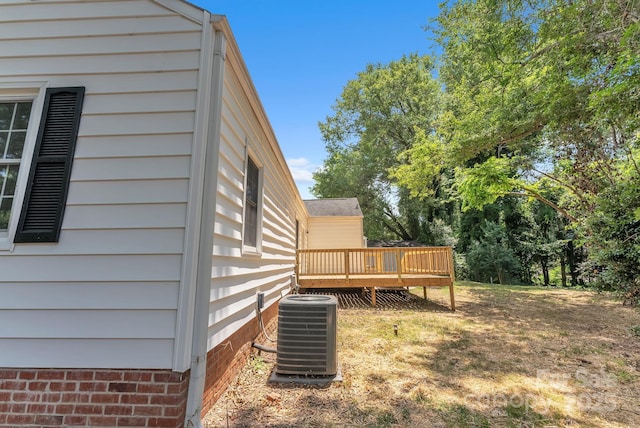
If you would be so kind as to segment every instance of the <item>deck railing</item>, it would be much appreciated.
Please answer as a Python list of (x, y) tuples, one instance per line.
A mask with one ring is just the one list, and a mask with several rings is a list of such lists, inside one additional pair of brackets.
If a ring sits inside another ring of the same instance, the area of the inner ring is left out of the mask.
[(344, 249), (310, 249), (298, 250), (297, 255), (298, 277), (311, 276), (342, 275), (348, 278), (352, 276), (393, 275), (397, 274), (399, 276), (411, 274), (438, 275), (453, 275), (452, 251), (450, 247), (397, 247), (395, 248), (366, 248)]
[(372, 306), (376, 305), (376, 287), (423, 287), (425, 300), (427, 296), (427, 287), (438, 287), (449, 286), (451, 309), (455, 311), (454, 284), (455, 279), (452, 247), (396, 247), (392, 248), (319, 249), (297, 250), (296, 269), (298, 284), (301, 288), (361, 287), (370, 289)]

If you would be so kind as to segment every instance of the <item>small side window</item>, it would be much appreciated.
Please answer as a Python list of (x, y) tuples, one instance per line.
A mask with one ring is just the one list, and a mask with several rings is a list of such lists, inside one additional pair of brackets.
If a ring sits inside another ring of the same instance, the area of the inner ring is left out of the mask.
[(262, 187), (261, 170), (251, 156), (247, 156), (245, 176), (245, 184), (243, 240), (244, 248), (250, 252), (260, 252), (261, 247), (260, 242), (261, 237), (262, 191)]

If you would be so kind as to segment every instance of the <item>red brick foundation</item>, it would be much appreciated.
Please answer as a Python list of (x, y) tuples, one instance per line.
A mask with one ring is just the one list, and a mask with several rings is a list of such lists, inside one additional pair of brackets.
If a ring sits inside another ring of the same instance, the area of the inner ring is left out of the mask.
[(179, 373), (163, 370), (37, 369), (0, 369), (0, 425), (20, 427), (91, 426), (136, 427), (182, 427), (184, 423), (189, 379), (189, 373)]
[[(246, 363), (251, 353), (251, 344), (261, 333), (258, 321), (255, 317), (251, 322), (246, 324), (229, 338), (208, 352), (207, 357), (207, 368), (205, 382), (205, 389), (202, 404), (202, 415), (206, 414), (216, 402), (235, 378)], [(263, 320), (268, 332), (274, 331), (276, 327), (275, 321), (278, 313), (278, 304), (273, 304), (262, 313)]]
[[(89, 369), (36, 369), (0, 368), (0, 426), (19, 427), (91, 426), (134, 427), (184, 427), (189, 378), (189, 372), (179, 373), (163, 370)], [(244, 366), (251, 352), (251, 344), (261, 333), (257, 318), (253, 319), (230, 337), (207, 353), (207, 369), (202, 407), (203, 416), (212, 407)], [(263, 319), (271, 333), (275, 330), (278, 305), (274, 304), (263, 312)]]

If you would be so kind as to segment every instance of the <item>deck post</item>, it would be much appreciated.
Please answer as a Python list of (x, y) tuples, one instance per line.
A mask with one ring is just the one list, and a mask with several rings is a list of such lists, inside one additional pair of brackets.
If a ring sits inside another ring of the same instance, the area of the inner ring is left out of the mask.
[(425, 286), (423, 286), (423, 291), (424, 299), (427, 300), (427, 287)]
[(344, 262), (345, 270), (344, 268), (346, 280), (348, 283), (349, 279), (350, 269), (349, 250), (347, 249), (345, 249), (344, 254)]
[(398, 283), (402, 283), (402, 269), (401, 262), (402, 264), (400, 249), (396, 247), (396, 268), (398, 276)]
[(372, 306), (376, 306), (376, 289), (375, 287), (371, 287), (370, 290), (371, 290), (371, 294)]
[(453, 280), (449, 286), (450, 296), (451, 307), (452, 311), (456, 311), (455, 307), (454, 288), (454, 287)]
[(449, 286), (451, 307), (452, 311), (455, 311), (455, 303), (454, 290), (455, 274), (455, 270), (452, 247), (448, 247), (449, 268), (451, 281)]

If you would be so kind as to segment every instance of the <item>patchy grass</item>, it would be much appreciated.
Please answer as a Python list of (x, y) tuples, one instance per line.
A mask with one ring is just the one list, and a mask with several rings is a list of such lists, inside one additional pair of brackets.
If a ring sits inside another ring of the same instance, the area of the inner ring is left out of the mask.
[[(494, 286), (460, 282), (456, 288), (457, 310), (454, 314), (446, 309), (448, 298), (447, 290), (429, 290), (429, 302), (406, 309), (366, 308), (340, 309), (338, 325), (339, 359), (344, 380), (324, 388), (266, 384), (276, 359), (272, 354), (255, 355), (205, 419), (206, 427), (413, 427), (417, 426), (444, 427), (575, 427), (640, 427), (637, 399), (640, 394), (640, 312), (593, 292), (550, 288)], [(398, 336), (394, 334), (393, 324), (398, 325)]]

